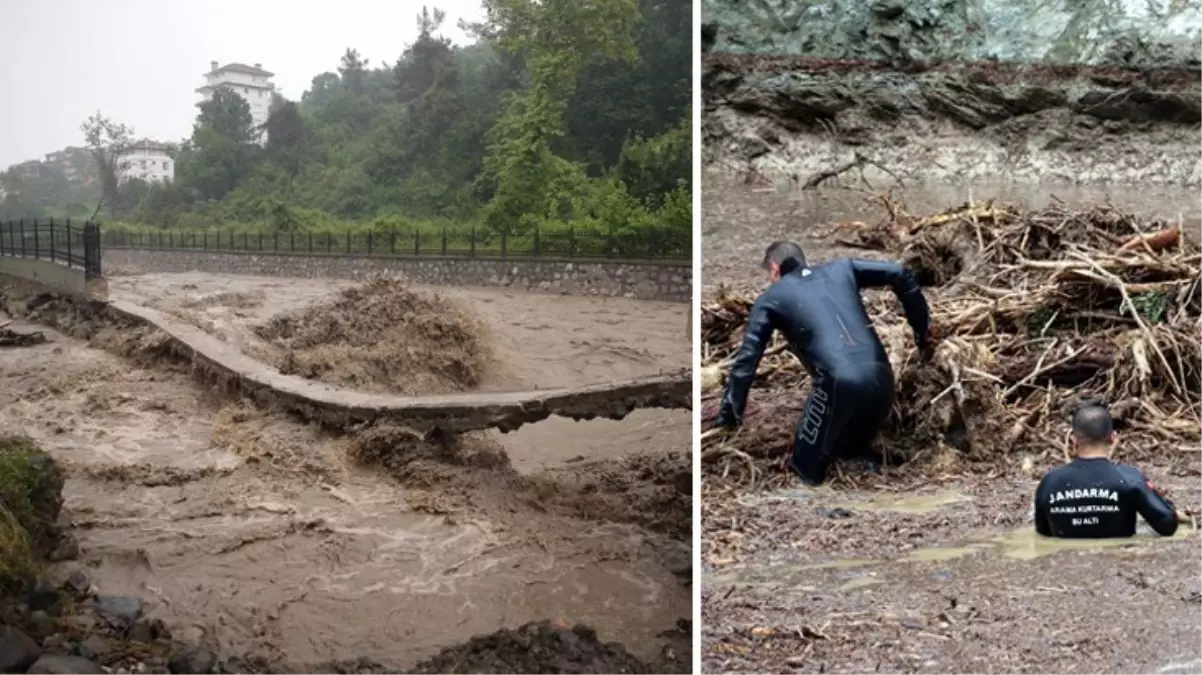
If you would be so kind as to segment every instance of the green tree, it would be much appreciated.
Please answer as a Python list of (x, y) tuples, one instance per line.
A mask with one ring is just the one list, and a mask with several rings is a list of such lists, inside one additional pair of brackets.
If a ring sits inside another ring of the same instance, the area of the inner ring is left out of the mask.
[(257, 135), (248, 103), (237, 93), (226, 87), (216, 89), (210, 98), (198, 104), (199, 112), (191, 138), (181, 151), (177, 159), (176, 179), (182, 186), (194, 189), (204, 199), (220, 199), (232, 192), (249, 173), (255, 148), (252, 142)]
[(435, 35), (445, 20), (445, 11), (436, 8), (432, 11), (424, 5), (421, 13), (417, 15), (418, 38), (403, 52), (394, 69), (398, 96), (398, 100), (402, 103), (413, 101), (433, 87), (442, 67), (452, 53), (450, 39)]
[[(102, 193), (92, 214), (93, 220), (106, 202), (117, 209), (119, 197), (120, 157), (127, 152), (132, 143), (133, 130), (125, 125), (111, 120), (98, 112), (81, 125), (81, 130), (84, 134), (86, 147), (94, 162), (101, 185)], [(119, 218), (124, 213), (115, 213)]]
[(348, 48), (341, 59), (339, 70), (344, 87), (351, 92), (358, 94), (363, 93), (366, 76), (366, 69), (369, 63), (367, 59), (363, 59), (356, 49)]
[(636, 54), (632, 36), (639, 15), (634, 0), (597, 0), (589, 3), (570, 0), (486, 0), (484, 4), (488, 19), (506, 49), (525, 58), (531, 85), (524, 91), (510, 97), (508, 110), (491, 132), (483, 180), (491, 184), (493, 195), (487, 222), (498, 231), (511, 231), (533, 217), (564, 218), (566, 205), (576, 197), (584, 177), (581, 167), (554, 154), (551, 142), (564, 135), (564, 112), (575, 91), (580, 70), (593, 60), (633, 60)]

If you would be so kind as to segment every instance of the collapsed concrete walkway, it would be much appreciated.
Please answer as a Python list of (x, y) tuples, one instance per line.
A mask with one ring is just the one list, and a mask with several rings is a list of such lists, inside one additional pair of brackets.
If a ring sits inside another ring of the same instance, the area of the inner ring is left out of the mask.
[(554, 415), (579, 420), (600, 418), (621, 419), (639, 407), (691, 409), (692, 379), (689, 370), (617, 382), (601, 383), (578, 387), (502, 393), (472, 393), (419, 397), (365, 393), (335, 387), (282, 373), (240, 352), (200, 329), (154, 309), (126, 301), (113, 300), (105, 304), (119, 319), (153, 326), (171, 338), (173, 348), (205, 376), (268, 405), (280, 405), (307, 418), (338, 427), (367, 422), (395, 422), (426, 433), (438, 431), (456, 433), (494, 428), (507, 432)]

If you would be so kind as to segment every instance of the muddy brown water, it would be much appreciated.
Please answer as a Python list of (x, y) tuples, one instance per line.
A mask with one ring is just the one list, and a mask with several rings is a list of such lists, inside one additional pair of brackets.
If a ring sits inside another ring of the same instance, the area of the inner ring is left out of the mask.
[[(258, 654), (294, 667), (363, 656), (400, 669), (473, 636), (546, 618), (593, 625), (603, 640), (620, 642), (641, 658), (653, 660), (663, 643), (655, 636), (691, 614), (690, 592), (677, 574), (689, 544), (626, 522), (601, 521), (543, 507), (537, 494), (501, 494), (484, 480), (466, 500), (446, 501), (446, 482), (405, 484), (346, 460), (348, 443), (289, 417), (218, 398), (184, 372), (123, 359), (51, 330), (17, 321), (17, 330), (44, 330), (52, 342), (31, 348), (0, 350), (0, 433), (28, 433), (67, 466), (66, 506), (81, 542), (82, 561), (102, 594), (137, 594), (148, 599), (150, 611), (185, 639), (213, 644), (229, 655)], [(688, 352), (677, 331), (661, 331), (660, 320), (683, 325), (686, 306), (596, 301), (455, 289), (483, 310), (511, 355), (525, 355), (515, 370), (540, 386), (619, 377), (687, 364)], [(588, 461), (688, 451), (688, 411), (639, 411), (622, 421), (574, 422), (553, 419), (498, 438), (519, 471), (551, 484), (557, 471), (588, 470)], [(243, 280), (196, 274), (113, 280), (116, 292), (156, 300), (265, 287), (255, 314), (218, 303), (205, 308), (207, 316), (229, 316), (231, 340), (259, 318), (334, 292), (317, 281)]]
[[(1143, 535), (1131, 541), (1081, 545), (1047, 541), (1033, 535), (1030, 503), (1043, 465), (1030, 473), (1007, 472), (992, 476), (932, 478), (905, 486), (881, 480), (865, 491), (784, 489), (763, 493), (718, 493), (703, 501), (702, 564), (702, 665), (704, 672), (1074, 672), (1197, 672), (1202, 666), (1202, 577), (1202, 547), (1197, 531), (1184, 531), (1169, 540)], [(705, 176), (703, 195), (703, 289), (709, 294), (720, 284), (763, 284), (758, 262), (766, 245), (775, 239), (796, 239), (817, 261), (853, 253), (811, 236), (842, 220), (878, 220), (883, 212), (860, 192), (830, 187), (802, 193), (795, 185), (751, 186), (729, 173), (710, 169)], [(973, 199), (997, 198), (1037, 207), (1055, 196), (1073, 205), (1108, 200), (1139, 214), (1172, 219), (1197, 219), (1202, 212), (1195, 189), (1099, 187), (997, 184), (971, 186), (925, 185), (895, 191), (914, 213), (934, 212)], [(1202, 499), (1197, 470), (1182, 472), (1166, 467), (1141, 466), (1153, 482), (1167, 489), (1180, 506), (1196, 509)]]

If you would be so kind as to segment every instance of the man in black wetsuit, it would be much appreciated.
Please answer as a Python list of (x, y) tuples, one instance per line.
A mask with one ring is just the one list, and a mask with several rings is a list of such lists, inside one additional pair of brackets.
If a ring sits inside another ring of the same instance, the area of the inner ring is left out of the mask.
[(893, 405), (894, 376), (885, 350), (872, 325), (859, 293), (865, 288), (890, 287), (899, 299), (924, 357), (930, 353), (928, 305), (914, 276), (897, 263), (842, 259), (808, 268), (801, 248), (790, 242), (777, 242), (767, 248), (763, 264), (774, 282), (752, 306), (745, 336), (732, 368), (729, 383), (721, 403), (718, 424), (729, 429), (741, 424), (748, 396), (759, 363), (774, 330), (780, 330), (813, 379), (812, 390), (796, 430), (789, 466), (805, 484), (821, 485), (834, 458), (872, 458), (871, 444)]
[(1109, 453), (1116, 440), (1111, 416), (1104, 407), (1092, 405), (1077, 410), (1072, 421), (1075, 458), (1068, 464), (1054, 469), (1045, 475), (1037, 488), (1035, 502), (1035, 528), (1040, 535), (1062, 538), (1110, 538), (1134, 536), (1139, 514), (1159, 535), (1172, 536), (1178, 528), (1178, 513), (1170, 501), (1157, 492), (1137, 468), (1110, 461)]

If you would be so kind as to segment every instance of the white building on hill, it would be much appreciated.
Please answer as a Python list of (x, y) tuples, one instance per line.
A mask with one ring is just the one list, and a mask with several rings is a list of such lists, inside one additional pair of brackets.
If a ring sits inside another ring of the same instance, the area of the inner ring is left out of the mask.
[(118, 163), (119, 178), (122, 182), (132, 179), (138, 179), (150, 182), (171, 182), (174, 178), (175, 162), (169, 153), (173, 150), (172, 146), (146, 139), (133, 143), (128, 150), (122, 154)]
[(270, 80), (274, 74), (261, 68), (261, 64), (257, 63), (252, 66), (239, 63), (232, 63), (219, 67), (217, 61), (212, 61), (210, 71), (205, 74), (206, 83), (196, 90), (207, 98), (211, 97), (214, 91), (221, 87), (227, 87), (244, 98), (249, 105), (255, 128), (261, 127), (267, 119), (275, 86)]

